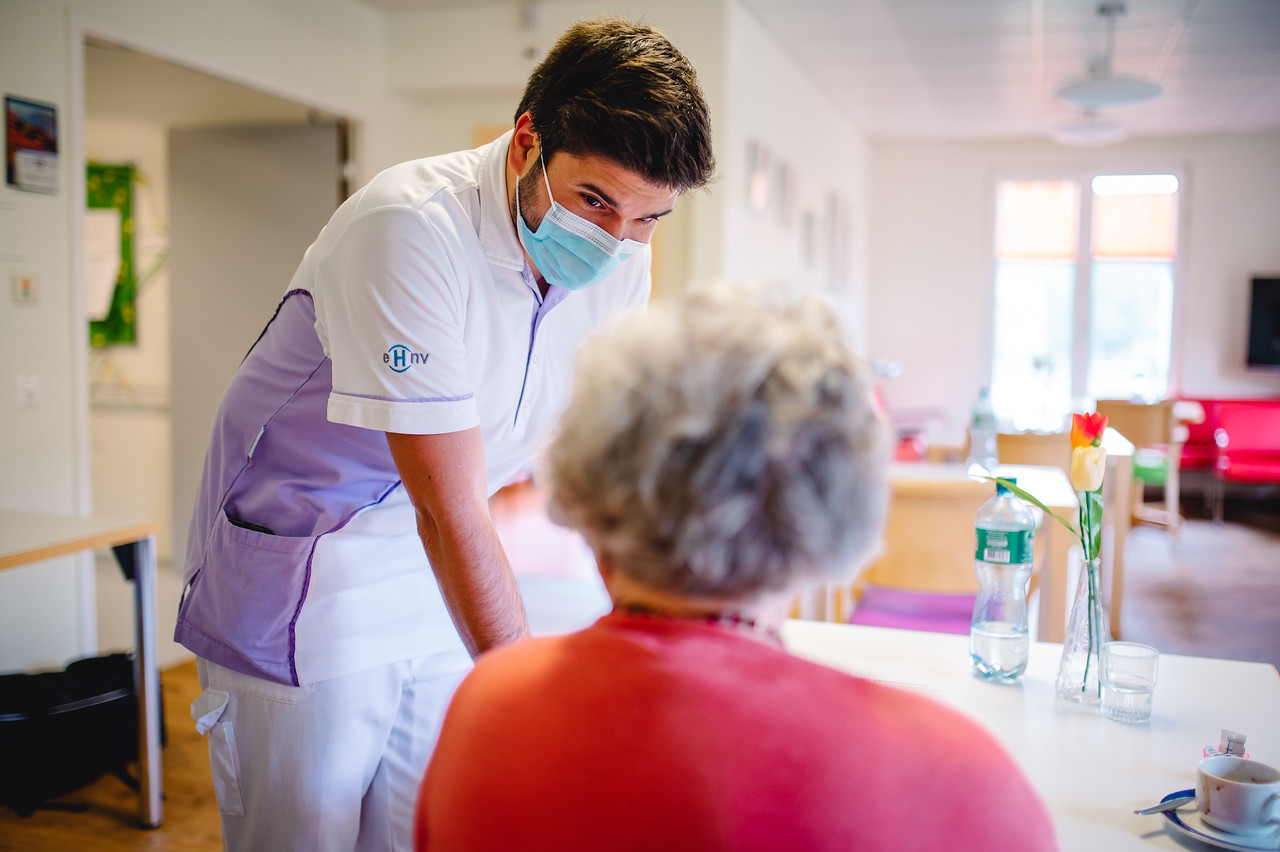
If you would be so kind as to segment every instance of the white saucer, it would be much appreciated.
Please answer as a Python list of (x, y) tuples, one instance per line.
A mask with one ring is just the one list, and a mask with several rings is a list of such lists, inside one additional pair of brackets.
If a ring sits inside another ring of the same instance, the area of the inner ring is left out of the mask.
[[(1213, 827), (1204, 822), (1193, 801), (1185, 806), (1187, 810), (1176, 809), (1162, 814), (1173, 828), (1180, 833), (1216, 847), (1237, 852), (1256, 852), (1256, 850), (1280, 850), (1280, 826), (1274, 827), (1267, 832), (1255, 835), (1244, 835), (1227, 833)], [(1195, 790), (1189, 789), (1170, 793), (1162, 801), (1184, 796), (1194, 796)]]

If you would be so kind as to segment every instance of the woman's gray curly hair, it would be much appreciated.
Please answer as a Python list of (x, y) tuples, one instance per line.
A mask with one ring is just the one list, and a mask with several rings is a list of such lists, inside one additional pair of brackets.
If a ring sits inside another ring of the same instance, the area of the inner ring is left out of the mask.
[(718, 285), (627, 317), (611, 332), (589, 340), (578, 354), (573, 394), (539, 473), (548, 487), (553, 518), (580, 531), (596, 553), (616, 570), (652, 588), (693, 596), (741, 599), (783, 589), (806, 577), (847, 578), (879, 542), (887, 495), (886, 474), (889, 446), (886, 424), (872, 411), (866, 367), (847, 347), (831, 306), (815, 297), (796, 299), (779, 292)]

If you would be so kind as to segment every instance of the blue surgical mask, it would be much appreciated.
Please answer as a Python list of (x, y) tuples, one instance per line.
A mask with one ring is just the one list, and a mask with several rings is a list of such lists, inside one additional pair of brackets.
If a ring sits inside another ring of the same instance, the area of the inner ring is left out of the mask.
[(544, 162), (541, 169), (551, 206), (535, 231), (530, 230), (520, 211), (518, 180), (516, 191), (516, 222), (520, 241), (536, 267), (548, 282), (569, 290), (583, 289), (602, 280), (615, 270), (624, 259), (643, 248), (647, 244), (628, 239), (619, 240), (602, 228), (569, 211), (553, 200)]

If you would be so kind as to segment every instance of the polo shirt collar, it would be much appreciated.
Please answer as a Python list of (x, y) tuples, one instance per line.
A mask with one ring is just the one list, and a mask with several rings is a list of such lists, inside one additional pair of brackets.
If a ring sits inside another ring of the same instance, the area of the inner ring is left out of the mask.
[(480, 198), (480, 216), (479, 241), (488, 261), (495, 265), (517, 271), (525, 269), (523, 250), (517, 238), (511, 218), (510, 206), (505, 187), (507, 154), (514, 130), (509, 130), (502, 136), (486, 146), (483, 152), (477, 181)]

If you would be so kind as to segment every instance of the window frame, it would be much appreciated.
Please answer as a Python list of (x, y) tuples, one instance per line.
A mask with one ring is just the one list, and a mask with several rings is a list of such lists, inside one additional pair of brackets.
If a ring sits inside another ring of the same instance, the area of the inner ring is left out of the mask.
[(1155, 160), (1101, 160), (1091, 163), (1024, 166), (998, 169), (990, 173), (986, 193), (986, 239), (988, 248), (985, 291), (987, 331), (984, 354), (986, 385), (990, 386), (994, 378), (995, 344), (997, 245), (998, 186), (1005, 181), (1073, 181), (1078, 185), (1079, 193), (1071, 358), (1071, 404), (1074, 411), (1090, 410), (1096, 402), (1087, 395), (1088, 368), (1091, 349), (1090, 311), (1092, 300), (1092, 256), (1093, 178), (1102, 175), (1170, 174), (1178, 179), (1175, 248), (1172, 267), (1173, 290), (1169, 361), (1168, 396), (1172, 398), (1180, 392), (1183, 361), (1181, 342), (1184, 338), (1188, 283), (1187, 244), (1190, 225), (1190, 171), (1186, 164)]

